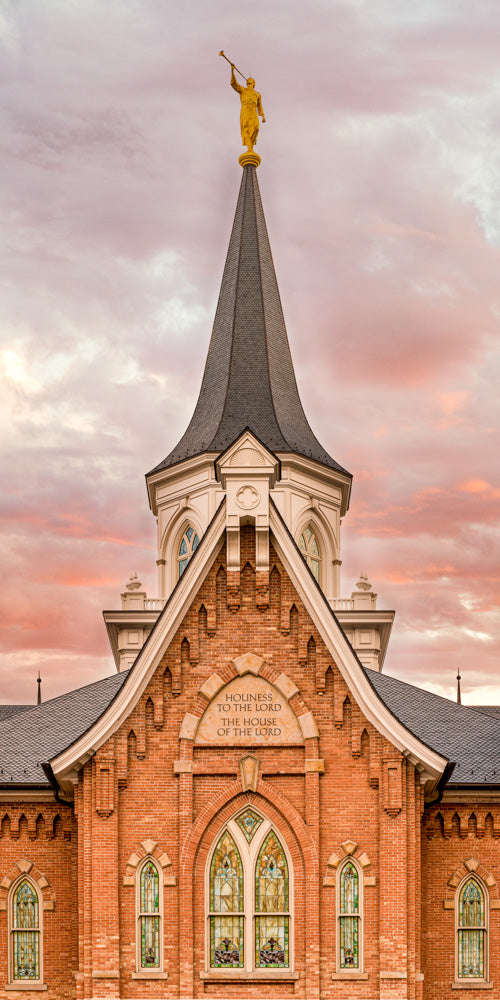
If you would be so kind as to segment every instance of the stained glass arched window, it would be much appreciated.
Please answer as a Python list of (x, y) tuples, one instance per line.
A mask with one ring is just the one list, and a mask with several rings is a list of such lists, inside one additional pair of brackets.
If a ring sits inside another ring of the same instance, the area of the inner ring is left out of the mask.
[(342, 867), (339, 874), (339, 907), (338, 911), (339, 921), (339, 966), (340, 970), (351, 969), (360, 970), (360, 877), (356, 865), (349, 859)]
[(485, 893), (477, 878), (469, 877), (458, 890), (457, 924), (458, 970), (458, 979), (485, 979), (487, 972), (487, 919)]
[(178, 577), (180, 578), (185, 570), (191, 557), (199, 544), (199, 538), (193, 527), (188, 526), (183, 535), (179, 546), (178, 555)]
[(288, 867), (285, 854), (275, 832), (271, 830), (264, 842), (257, 858), (255, 873), (255, 964), (257, 968), (285, 968), (289, 966), (289, 886)]
[(210, 885), (209, 889), (210, 901), (210, 964), (212, 968), (240, 968), (244, 965), (243, 868), (241, 858), (234, 841), (229, 832), (225, 830), (218, 842), (214, 851), (210, 867)]
[(153, 861), (148, 859), (142, 867), (139, 874), (138, 901), (139, 906), (138, 918), (139, 942), (140, 948), (138, 965), (140, 970), (154, 969), (159, 970), (161, 966), (161, 927), (160, 904), (160, 881), (158, 869)]
[(320, 562), (321, 558), (319, 544), (311, 525), (308, 525), (300, 535), (298, 544), (301, 552), (310, 569), (318, 582), (320, 582)]
[(38, 893), (32, 882), (28, 878), (23, 878), (13, 892), (11, 903), (11, 935), (12, 957), (12, 980), (17, 981), (40, 981), (41, 975), (41, 943), (40, 910)]

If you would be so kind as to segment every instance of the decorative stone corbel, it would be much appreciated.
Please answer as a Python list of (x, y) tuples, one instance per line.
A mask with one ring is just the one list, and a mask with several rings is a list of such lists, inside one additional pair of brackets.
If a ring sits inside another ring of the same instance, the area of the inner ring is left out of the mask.
[(258, 758), (251, 754), (247, 754), (240, 759), (239, 764), (241, 782), (243, 791), (247, 791), (249, 790), (255, 792), (257, 788), (259, 769), (259, 762)]

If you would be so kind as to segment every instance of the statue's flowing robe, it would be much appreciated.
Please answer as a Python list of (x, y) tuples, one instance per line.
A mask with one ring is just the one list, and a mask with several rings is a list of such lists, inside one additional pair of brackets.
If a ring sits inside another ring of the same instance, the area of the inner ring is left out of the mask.
[(241, 93), (241, 105), (240, 124), (242, 140), (243, 145), (250, 146), (255, 146), (259, 130), (259, 120), (257, 108), (260, 96), (257, 92), (244, 88)]

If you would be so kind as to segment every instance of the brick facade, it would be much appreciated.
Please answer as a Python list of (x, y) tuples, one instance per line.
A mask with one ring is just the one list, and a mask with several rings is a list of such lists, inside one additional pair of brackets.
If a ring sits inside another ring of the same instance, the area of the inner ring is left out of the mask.
[[(176, 634), (128, 718), (83, 766), (77, 780), (74, 809), (54, 802), (1, 804), (0, 940), (6, 942), (9, 889), (26, 859), (34, 881), (42, 877), (44, 936), (44, 980), (47, 998), (268, 997), (440, 1000), (454, 996), (455, 889), (474, 863), (490, 894), (490, 997), (500, 997), (498, 886), (500, 814), (486, 803), (425, 805), (419, 772), (363, 715), (272, 547), (269, 581), (256, 581), (253, 528), (241, 530), (241, 570), (227, 587), (224, 544)], [(247, 802), (268, 818), (287, 848), (293, 868), (293, 973), (246, 974), (241, 970), (206, 973), (205, 869), (223, 825)], [(233, 660), (250, 651), (265, 661), (259, 675), (274, 685), (283, 673), (299, 691), (290, 695), (289, 706), (307, 734), (299, 745), (250, 747), (259, 764), (256, 790), (243, 790), (240, 773), (242, 746), (200, 746), (189, 735), (179, 738), (185, 717), (200, 719), (209, 701), (200, 690), (215, 671), (226, 684), (239, 675)], [(162, 874), (164, 974), (136, 973), (136, 872), (149, 852)], [(355, 858), (363, 875), (363, 969), (356, 975), (336, 969), (336, 873), (345, 857)], [(0, 986), (7, 983), (7, 947), (0, 947)], [(471, 1000), (483, 991), (467, 990)]]

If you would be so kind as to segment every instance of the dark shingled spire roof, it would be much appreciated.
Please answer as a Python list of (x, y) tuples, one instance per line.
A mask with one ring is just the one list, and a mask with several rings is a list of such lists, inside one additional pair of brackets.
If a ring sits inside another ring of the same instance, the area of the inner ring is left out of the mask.
[(272, 452), (294, 452), (349, 475), (322, 447), (311, 430), (299, 398), (258, 184), (255, 166), (247, 165), (244, 170), (200, 394), (191, 422), (176, 448), (152, 471), (155, 472), (207, 451), (222, 452), (248, 427)]

